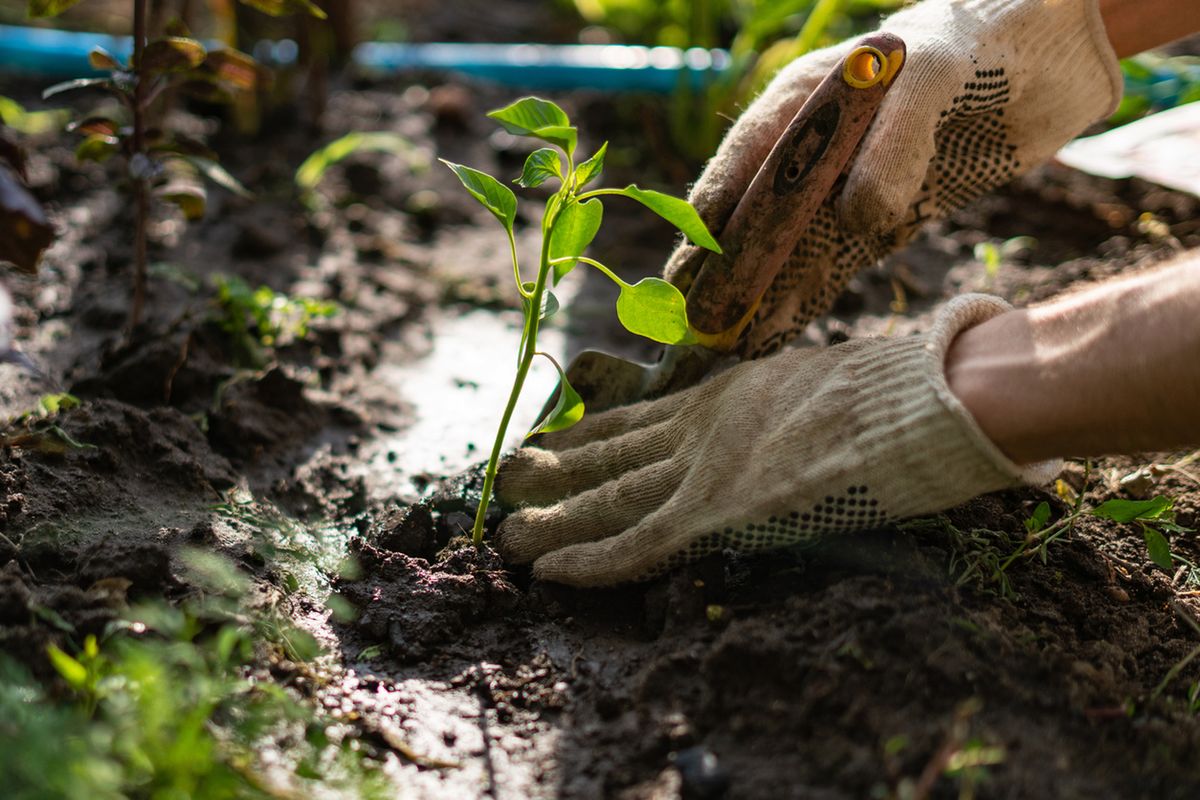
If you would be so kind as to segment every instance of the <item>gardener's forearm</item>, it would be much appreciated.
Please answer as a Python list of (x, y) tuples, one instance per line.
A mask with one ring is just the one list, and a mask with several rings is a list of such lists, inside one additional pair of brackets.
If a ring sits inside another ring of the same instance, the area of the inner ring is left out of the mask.
[(1124, 58), (1167, 43), (1200, 30), (1200, 3), (1195, 0), (1099, 0), (1100, 12), (1110, 41), (1118, 57)]
[(1054, 457), (1144, 452), (1200, 445), (1200, 254), (1192, 252), (1154, 272), (1101, 285), (1046, 305), (1004, 314), (965, 332), (955, 341), (946, 358), (947, 379), (952, 390), (970, 410), (986, 434), (1015, 462), (1028, 463)]

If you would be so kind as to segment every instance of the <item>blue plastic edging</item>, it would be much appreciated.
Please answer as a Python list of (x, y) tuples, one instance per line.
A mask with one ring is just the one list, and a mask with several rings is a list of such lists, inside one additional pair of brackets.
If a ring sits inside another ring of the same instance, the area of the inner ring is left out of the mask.
[[(388, 74), (419, 70), (456, 72), (510, 86), (562, 90), (583, 88), (612, 91), (672, 92), (684, 81), (697, 89), (712, 81), (728, 68), (730, 59), (727, 51), (622, 45), (468, 44), (456, 43), (406, 44), (394, 43), (366, 43), (358, 46), (351, 55), (355, 64), (365, 71)], [(124, 60), (130, 57), (133, 41), (128, 37), (0, 25), (0, 71), (66, 79), (97, 74), (91, 67), (87, 55), (98, 46)], [(287, 40), (279, 42), (259, 42), (253, 49), (254, 56), (267, 64), (286, 65), (294, 60), (297, 47)]]

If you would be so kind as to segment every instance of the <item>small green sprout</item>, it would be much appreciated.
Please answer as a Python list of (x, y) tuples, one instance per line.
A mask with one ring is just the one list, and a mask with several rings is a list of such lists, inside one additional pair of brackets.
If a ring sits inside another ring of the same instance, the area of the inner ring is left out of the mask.
[(262, 348), (271, 348), (305, 338), (314, 319), (333, 317), (340, 309), (335, 302), (303, 297), (293, 297), (275, 291), (266, 286), (252, 287), (239, 277), (219, 275), (215, 278), (216, 292), (215, 303), (218, 309), (216, 320), (223, 330), (231, 336), (242, 360), (254, 366), (262, 366), (267, 360)]
[(507, 235), (516, 288), (522, 300), (525, 320), (519, 350), (517, 373), (495, 439), (485, 473), (482, 494), (473, 527), (473, 541), (481, 543), (486, 514), (507, 429), (534, 357), (541, 354), (550, 360), (561, 375), (556, 405), (530, 434), (562, 430), (580, 421), (585, 407), (556, 360), (537, 349), (537, 336), (541, 322), (559, 307), (550, 290), (580, 262), (592, 266), (617, 283), (621, 290), (616, 309), (621, 324), (632, 332), (665, 344), (691, 344), (695, 340), (687, 321), (684, 296), (672, 285), (658, 278), (646, 278), (633, 285), (622, 280), (603, 264), (582, 254), (598, 232), (603, 216), (602, 196), (622, 196), (637, 201), (677, 227), (695, 244), (718, 253), (721, 249), (692, 206), (684, 200), (635, 186), (584, 190), (603, 170), (607, 142), (582, 163), (575, 160), (578, 133), (560, 106), (540, 98), (526, 97), (507, 107), (487, 114), (511, 134), (535, 138), (551, 145), (530, 153), (516, 184), (529, 189), (557, 179), (559, 187), (546, 203), (541, 222), (542, 241), (535, 280), (524, 280), (518, 261), (514, 233), (517, 199), (513, 191), (488, 174), (463, 165), (443, 160), (471, 195), (500, 221)]
[(1174, 500), (1160, 495), (1148, 500), (1108, 500), (1089, 512), (1093, 516), (1122, 523), (1137, 522), (1141, 528), (1148, 555), (1153, 563), (1165, 570), (1171, 569), (1176, 561), (1183, 561), (1172, 554), (1168, 540), (1164, 534), (1187, 532), (1191, 530), (1174, 523)]

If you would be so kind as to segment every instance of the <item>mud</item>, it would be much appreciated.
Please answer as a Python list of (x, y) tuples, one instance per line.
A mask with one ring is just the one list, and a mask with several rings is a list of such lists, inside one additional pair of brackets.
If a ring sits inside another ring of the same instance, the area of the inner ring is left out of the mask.
[[(49, 386), (2, 367), (0, 448), (0, 647), (50, 681), (44, 646), (102, 632), (129, 602), (195, 592), (182, 556), (191, 547), (223, 553), (320, 639), (329, 653), (310, 670), (275, 675), (350, 723), (405, 798), (534, 798), (1195, 797), (1200, 791), (1200, 721), (1190, 689), (1200, 678), (1196, 661), (1163, 681), (1197, 647), (1198, 575), (1151, 565), (1138, 527), (1086, 518), (1041, 557), (1018, 559), (1001, 582), (987, 567), (1020, 547), (1032, 508), (1045, 500), (1058, 518), (1070, 509), (1052, 486), (982, 497), (939, 518), (750, 559), (727, 553), (652, 583), (594, 592), (543, 584), (467, 543), (472, 475), (453, 485), (443, 479), (480, 458), (487, 433), (453, 413), (421, 426), (445, 396), (499, 408), (486, 379), (443, 369), (443, 389), (421, 379), (424, 364), (467, 364), (473, 319), (487, 318), (477, 335), (515, 346), (502, 235), (441, 170), (416, 166), (440, 156), (508, 174), (519, 168), (523, 145), (496, 134), (481, 113), (511, 98), (509, 92), (470, 84), (341, 86), (330, 95), (324, 130), (282, 125), (251, 139), (221, 138), (223, 162), (260, 193), (254, 205), (217, 194), (207, 220), (184, 228), (168, 214), (156, 220), (149, 320), (128, 342), (120, 333), (127, 287), (129, 213), (97, 167), (76, 167), (65, 140), (44, 142), (31, 167), (63, 233), (37, 280), (10, 279), (20, 310), (18, 340), (62, 386)], [(1135, 181), (1105, 181), (1048, 166), (930, 230), (910, 249), (856, 279), (832, 317), (807, 332), (807, 343), (920, 330), (937, 302), (962, 291), (991, 291), (1023, 305), (1113, 274), (1149, 268), (1180, 248), (1200, 246), (1197, 200)], [(211, 279), (231, 273), (291, 294), (337, 301), (343, 310), (260, 366), (248, 365), (215, 321)], [(1098, 462), (1068, 465), (1061, 480), (1094, 504), (1113, 497), (1175, 496), (1180, 525), (1198, 527), (1200, 473), (1179, 453)], [(329, 170), (317, 211), (304, 212), (291, 191), (290, 172), (318, 144), (353, 129), (403, 131), (423, 159), (357, 155)], [(631, 275), (656, 271), (672, 244), (669, 230), (615, 204), (594, 252)], [(554, 347), (569, 352), (588, 342), (644, 359), (649, 350), (613, 326), (605, 286), (579, 275), (573, 311)], [(558, 98), (597, 135), (629, 139), (630, 116), (646, 110), (580, 94)], [(692, 169), (632, 155), (609, 170), (612, 184), (635, 180), (679, 193)], [(50, 419), (15, 420), (45, 392), (62, 387), (83, 403)], [(973, 255), (976, 244), (1033, 236), (991, 275)], [(1200, 545), (1190, 533), (1173, 537), (1174, 553), (1197, 564)], [(532, 205), (520, 220), (519, 247), (534, 247)], [(457, 350), (435, 346), (448, 330), (463, 336)]]

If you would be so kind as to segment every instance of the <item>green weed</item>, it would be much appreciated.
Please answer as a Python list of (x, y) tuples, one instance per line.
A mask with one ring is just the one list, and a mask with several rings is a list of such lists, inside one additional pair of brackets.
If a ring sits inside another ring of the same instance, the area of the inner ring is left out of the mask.
[(331, 301), (289, 296), (275, 291), (266, 286), (252, 287), (239, 277), (220, 275), (215, 278), (216, 294), (213, 301), (216, 307), (215, 319), (223, 331), (229, 334), (236, 350), (239, 364), (260, 368), (268, 362), (267, 351), (272, 348), (288, 344), (306, 337), (314, 320), (328, 318), (339, 312), (339, 306)]
[(385, 131), (371, 132), (352, 132), (333, 141), (310, 154), (295, 171), (294, 180), (302, 202), (310, 210), (316, 207), (315, 191), (328, 169), (338, 162), (354, 154), (364, 152), (378, 152), (407, 157), (412, 168), (423, 168), (427, 166), (426, 160), (416, 153), (411, 143), (399, 134)]
[[(68, 689), (66, 698), (50, 695), (12, 660), (0, 659), (0, 771), (5, 777), (5, 796), (22, 800), (65, 798), (187, 798), (198, 800), (232, 798), (389, 797), (379, 770), (357, 751), (353, 731), (319, 714), (310, 704), (263, 673), (263, 665), (285, 657), (294, 661), (312, 660), (320, 652), (310, 637), (279, 616), (246, 611), (247, 578), (227, 563), (206, 552), (189, 555), (193, 581), (205, 589), (201, 597), (176, 608), (159, 602), (132, 608), (101, 637), (87, 636), (75, 653), (50, 645), (46, 656)], [(307, 637), (311, 644), (299, 650), (295, 645)]]
[(531, 433), (558, 431), (579, 422), (584, 412), (584, 403), (569, 383), (559, 363), (536, 347), (540, 323), (557, 311), (558, 303), (549, 289), (581, 262), (595, 268), (618, 285), (617, 316), (624, 327), (634, 333), (667, 344), (690, 344), (696, 341), (687, 321), (684, 297), (676, 287), (658, 278), (646, 278), (633, 285), (624, 281), (603, 264), (582, 254), (599, 230), (603, 213), (602, 196), (621, 196), (635, 200), (677, 227), (695, 244), (720, 253), (720, 247), (688, 201), (632, 185), (619, 189), (584, 189), (602, 173), (607, 142), (590, 157), (576, 163), (577, 131), (563, 110), (554, 103), (531, 96), (487, 114), (511, 134), (535, 138), (553, 146), (531, 152), (516, 183), (529, 189), (555, 179), (560, 186), (546, 203), (541, 222), (542, 243), (535, 280), (525, 281), (518, 262), (514, 233), (518, 200), (512, 190), (484, 172), (443, 160), (473, 197), (499, 220), (507, 235), (516, 289), (521, 298), (525, 318), (519, 351), (516, 377), (500, 423), (485, 473), (482, 494), (472, 531), (476, 545), (482, 541), (485, 517), (507, 428), (534, 357), (540, 355), (553, 362), (560, 376), (557, 404)]
[(95, 445), (79, 442), (54, 421), (60, 412), (78, 407), (82, 403), (78, 398), (68, 393), (51, 393), (40, 397), (36, 406), (12, 419), (4, 426), (5, 430), (0, 433), (0, 445), (38, 450), (44, 452), (61, 453), (71, 449), (95, 449)]

